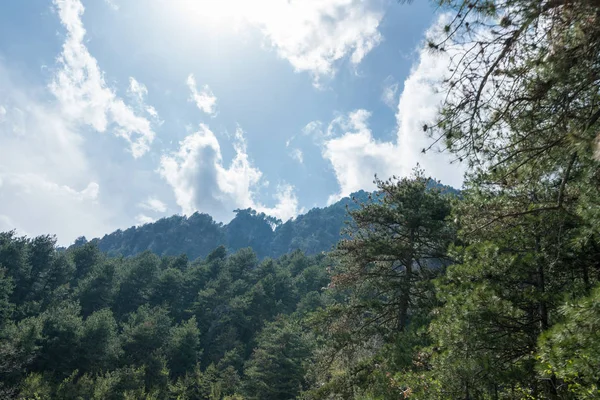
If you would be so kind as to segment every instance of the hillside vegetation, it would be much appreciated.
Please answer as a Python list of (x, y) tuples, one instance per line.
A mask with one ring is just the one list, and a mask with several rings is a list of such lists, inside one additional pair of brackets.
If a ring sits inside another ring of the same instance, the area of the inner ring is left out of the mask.
[[(366, 202), (373, 194), (361, 190), (324, 208), (314, 208), (305, 213), (285, 222), (250, 209), (235, 210), (235, 217), (227, 224), (218, 223), (209, 214), (195, 213), (189, 217), (176, 215), (139, 226), (113, 232), (100, 238), (91, 240), (102, 251), (111, 256), (133, 256), (147, 250), (161, 256), (175, 256), (184, 254), (191, 260), (205, 257), (218, 246), (224, 246), (230, 253), (250, 246), (260, 259), (267, 257), (277, 258), (294, 251), (299, 250), (308, 256), (331, 251), (342, 237), (341, 232), (351, 220), (347, 210), (355, 210), (359, 204)], [(439, 188), (448, 193), (459, 194), (457, 190), (433, 180), (428, 187)], [(79, 237), (73, 247), (79, 246), (88, 242), (85, 237)]]
[[(331, 251), (340, 238), (340, 232), (348, 221), (347, 208), (354, 209), (357, 202), (367, 201), (369, 193), (360, 191), (325, 208), (314, 208), (306, 213), (284, 223), (281, 221), (250, 209), (235, 210), (235, 217), (227, 224), (218, 223), (208, 214), (195, 213), (190, 216), (173, 216), (140, 226), (113, 232), (99, 239), (92, 239), (102, 251), (110, 255), (132, 256), (147, 250), (159, 255), (175, 255), (186, 254), (190, 260), (206, 256), (217, 247), (223, 245), (229, 251), (236, 251), (250, 246), (260, 259), (267, 257), (279, 257), (297, 249), (309, 255)], [(86, 239), (82, 237), (76, 241), (75, 246), (86, 243)]]

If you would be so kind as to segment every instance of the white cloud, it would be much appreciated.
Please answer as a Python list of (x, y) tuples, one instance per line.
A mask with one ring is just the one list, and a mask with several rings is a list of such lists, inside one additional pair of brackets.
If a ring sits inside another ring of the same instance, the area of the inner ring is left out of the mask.
[(162, 201), (155, 197), (150, 197), (145, 201), (143, 202), (138, 204), (138, 206), (147, 210), (148, 210), (159, 213), (163, 213), (167, 211), (167, 207), (165, 203), (162, 202)]
[[(84, 136), (79, 129), (79, 125), (61, 113), (59, 103), (36, 97), (40, 89), (26, 87), (27, 83), (19, 82), (18, 73), (12, 73), (0, 60), (0, 85), (3, 89), (0, 98), (7, 110), (4, 121), (0, 123), (0, 231), (16, 229), (19, 234), (32, 236), (44, 234), (56, 234), (60, 245), (69, 245), (77, 236), (98, 237), (134, 219), (121, 208), (112, 207), (103, 202), (107, 197), (100, 184), (104, 170), (95, 168), (94, 161), (85, 150)], [(111, 200), (119, 196), (111, 193)], [(119, 199), (113, 205), (119, 205)]]
[(130, 76), (129, 81), (128, 93), (132, 96), (136, 98), (138, 102), (143, 102), (148, 93), (147, 87), (143, 84), (139, 82), (134, 78)]
[(81, 18), (84, 8), (79, 0), (54, 0), (61, 22), (67, 31), (66, 37), (61, 54), (58, 58), (59, 69), (49, 87), (59, 102), (62, 113), (72, 121), (88, 125), (99, 132), (104, 132), (111, 127), (116, 135), (126, 140), (130, 145), (130, 150), (134, 157), (139, 157), (148, 151), (155, 135), (152, 129), (151, 122), (146, 118), (138, 116), (132, 108), (124, 103), (106, 83), (96, 60), (89, 52), (84, 43), (85, 31)]
[(19, 234), (36, 235), (51, 233), (57, 234), (60, 243), (65, 244), (83, 234), (95, 236), (105, 233), (108, 227), (105, 221), (107, 215), (105, 211), (98, 203), (99, 187), (97, 183), (91, 182), (81, 190), (53, 182), (41, 174), (20, 173), (0, 173), (2, 184), (0, 188), (0, 202), (2, 206), (0, 213), (0, 230), (17, 229)]
[(194, 75), (190, 74), (187, 79), (187, 84), (191, 92), (190, 101), (193, 101), (200, 110), (210, 115), (214, 116), (216, 113), (216, 98), (211, 90), (208, 85), (204, 85), (201, 91), (198, 91), (196, 81)]
[[(450, 163), (452, 159), (449, 154), (432, 151), (423, 154), (422, 150), (430, 145), (431, 141), (423, 131), (423, 124), (434, 121), (444, 95), (435, 91), (432, 83), (442, 80), (448, 73), (448, 56), (430, 52), (424, 46), (419, 53), (419, 60), (404, 83), (404, 89), (400, 96), (396, 118), (398, 126), (396, 141), (382, 142), (375, 140), (367, 123), (370, 113), (365, 110), (358, 110), (338, 117), (331, 122), (324, 134), (318, 121), (308, 124), (304, 131), (316, 135), (320, 135), (323, 157), (331, 162), (341, 190), (329, 198), (330, 202), (359, 189), (374, 189), (373, 178), (375, 173), (384, 180), (392, 176), (407, 176), (418, 163), (431, 176), (457, 188), (462, 187), (465, 166)], [(436, 29), (445, 22), (443, 15), (431, 29)]]
[(303, 153), (300, 149), (296, 148), (294, 150), (293, 148), (290, 154), (293, 159), (297, 161), (301, 164), (303, 163)]
[(80, 235), (98, 236), (114, 228), (110, 222), (111, 214), (98, 203), (100, 187), (94, 177), (82, 148), (83, 139), (68, 120), (64, 119), (52, 103), (30, 96), (29, 91), (15, 85), (15, 78), (0, 61), (0, 85), (3, 89), (0, 100), (6, 103), (4, 121), (0, 123), (0, 208), (0, 231), (15, 229), (21, 234), (36, 235), (52, 233), (56, 234), (61, 244), (67, 244)]
[(0, 125), (0, 173), (27, 173), (31, 174), (42, 173), (57, 182), (70, 182), (76, 186), (87, 185), (82, 176), (88, 173), (88, 164), (82, 149), (83, 139), (70, 122), (64, 119), (52, 103), (43, 101), (31, 96), (29, 91), (18, 86), (7, 68), (0, 61), (0, 85), (3, 89), (1, 95), (6, 102), (7, 112), (4, 120)]
[(9, 217), (10, 216), (0, 214), (0, 232), (6, 232), (14, 230), (16, 231), (18, 235), (25, 236), (31, 236), (31, 234), (27, 232), (27, 231), (23, 229), (13, 220)]
[(2, 173), (2, 187), (5, 188), (11, 185), (17, 192), (27, 194), (39, 189), (45, 193), (68, 197), (76, 201), (94, 201), (98, 198), (99, 190), (99, 186), (96, 182), (91, 182), (83, 189), (79, 191), (66, 185), (60, 185), (42, 178), (38, 175), (28, 173), (20, 174)]
[(394, 144), (389, 142), (379, 142), (373, 138), (372, 133), (366, 123), (371, 114), (365, 110), (357, 110), (346, 116), (338, 117), (328, 126), (331, 132), (341, 129), (343, 133), (339, 134), (332, 133), (335, 137), (326, 140), (323, 144), (323, 157), (331, 162), (341, 190), (336, 194), (330, 196), (328, 200), (329, 204), (360, 189), (371, 190), (375, 188), (373, 181), (375, 174), (386, 178), (395, 174), (402, 175), (407, 172), (404, 162), (397, 155), (398, 150)]
[[(419, 61), (413, 67), (409, 76), (404, 83), (404, 88), (399, 100), (398, 109), (396, 116), (398, 125), (397, 144), (400, 151), (399, 157), (413, 165), (418, 162), (429, 174), (445, 183), (458, 188), (462, 186), (465, 167), (455, 163), (450, 165), (453, 158), (450, 154), (437, 152), (433, 149), (422, 155), (421, 150), (430, 146), (432, 141), (423, 131), (424, 124), (434, 122), (444, 98), (445, 94), (436, 90), (433, 84), (442, 80), (450, 74), (448, 55), (433, 53), (424, 46), (419, 53)], [(430, 32), (444, 26), (447, 16), (444, 15), (430, 28)]]
[(277, 190), (274, 196), (277, 202), (274, 207), (267, 207), (263, 205), (254, 203), (253, 207), (258, 211), (285, 221), (296, 216), (297, 214), (306, 212), (304, 208), (299, 208), (298, 200), (294, 192), (294, 186), (287, 184), (277, 186)]
[(150, 116), (154, 118), (158, 118), (158, 113), (154, 107), (152, 106), (147, 106), (146, 111)]
[(353, 66), (358, 65), (367, 54), (382, 41), (379, 25), (384, 15), (384, 6), (386, 2), (382, 0), (260, 0), (253, 1), (238, 0), (177, 0), (172, 7), (179, 10), (181, 19), (189, 18), (194, 22), (217, 22), (221, 25), (236, 27), (245, 24), (256, 27), (261, 31), (268, 45), (274, 49), (280, 57), (288, 61), (296, 71), (311, 73), (318, 85), (320, 78), (333, 76), (343, 59), (348, 59)]
[(138, 214), (136, 217), (136, 221), (138, 226), (143, 225), (149, 223), (155, 222), (156, 220), (156, 219), (146, 215), (142, 214)]
[(381, 100), (389, 107), (395, 110), (398, 105), (397, 92), (398, 94), (399, 85), (392, 76), (388, 76), (384, 82), (384, 85), (381, 96)]
[(119, 6), (116, 1), (117, 0), (104, 0), (105, 2), (109, 7), (115, 11), (118, 11), (120, 7)]
[(229, 167), (224, 165), (219, 143), (213, 132), (205, 125), (201, 123), (199, 131), (189, 135), (181, 142), (178, 152), (162, 156), (158, 172), (173, 189), (176, 200), (183, 213), (189, 215), (196, 211), (207, 212), (217, 220), (226, 222), (233, 218), (233, 209), (250, 207), (282, 219), (288, 219), (297, 214), (297, 201), (290, 186), (281, 186), (278, 191), (276, 206), (269, 208), (255, 201), (256, 189), (260, 187), (262, 174), (250, 161), (246, 151), (246, 144), (241, 129), (236, 130), (234, 146), (236, 154)]
[(148, 90), (146, 86), (135, 79), (136, 78), (131, 77), (129, 79), (129, 86), (127, 90), (127, 94), (134, 103), (136, 105), (136, 109), (140, 112), (145, 112), (149, 115), (151, 120), (153, 124), (159, 126), (164, 122), (160, 120), (157, 110), (152, 106), (146, 104), (146, 98), (148, 94)]
[(308, 135), (319, 136), (323, 134), (322, 129), (322, 122), (318, 121), (311, 121), (303, 128), (302, 132), (304, 135)]
[(333, 75), (339, 61), (349, 56), (350, 62), (354, 65), (360, 64), (365, 55), (381, 42), (382, 36), (378, 30), (379, 24), (384, 14), (381, 5), (373, 1), (349, 0), (312, 0), (280, 1), (264, 1), (264, 7), (270, 7), (270, 12), (255, 13), (253, 22), (259, 25), (263, 33), (280, 56), (289, 61), (297, 71), (308, 71), (317, 79)]
[[(78, 0), (56, 0), (54, 3), (62, 24), (68, 30), (62, 50), (57, 60), (57, 68), (47, 89), (55, 96), (56, 101), (49, 101), (37, 87), (30, 87), (27, 81), (22, 81), (19, 73), (13, 73), (8, 65), (0, 59), (0, 102), (3, 111), (0, 123), (0, 217), (0, 230), (17, 229), (21, 234), (34, 235), (51, 233), (57, 235), (60, 244), (67, 245), (81, 234), (90, 237), (99, 236), (114, 229), (128, 219), (121, 209), (108, 207), (101, 202), (100, 170), (92, 167), (84, 146), (84, 134), (86, 125), (100, 132), (110, 130), (129, 141), (133, 155), (138, 156), (147, 150), (154, 136), (148, 120), (139, 116), (106, 86), (102, 72), (84, 44), (85, 30), (81, 22), (83, 7)], [(142, 107), (147, 89), (132, 79), (131, 89), (136, 93), (137, 101)]]
[(7, 112), (6, 108), (4, 106), (0, 105), (0, 122), (3, 122), (6, 116)]

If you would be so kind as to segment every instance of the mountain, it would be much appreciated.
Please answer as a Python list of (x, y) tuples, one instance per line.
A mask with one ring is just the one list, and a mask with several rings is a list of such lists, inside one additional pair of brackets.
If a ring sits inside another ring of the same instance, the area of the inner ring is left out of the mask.
[[(314, 254), (330, 250), (340, 238), (340, 232), (348, 219), (347, 206), (351, 209), (358, 207), (356, 202), (366, 202), (369, 196), (369, 192), (359, 191), (327, 207), (315, 208), (285, 223), (251, 209), (235, 210), (236, 216), (227, 224), (219, 223), (207, 214), (197, 212), (188, 217), (175, 215), (161, 219), (155, 222), (116, 231), (99, 238), (93, 239), (101, 251), (113, 256), (133, 256), (148, 250), (161, 256), (186, 254), (189, 259), (203, 258), (220, 245), (224, 245), (228, 251), (232, 252), (242, 248), (251, 247), (259, 258), (270, 257), (274, 258), (298, 249), (307, 254)], [(72, 247), (78, 247), (88, 242), (82, 237), (75, 241)]]
[[(373, 194), (365, 191), (359, 191), (329, 206), (322, 208), (315, 208), (284, 223), (274, 218), (250, 209), (235, 210), (236, 216), (227, 224), (218, 223), (209, 214), (195, 213), (188, 217), (179, 215), (163, 218), (155, 222), (116, 231), (94, 240), (100, 250), (112, 256), (133, 256), (148, 250), (160, 256), (175, 256), (185, 253), (189, 259), (203, 258), (220, 245), (225, 246), (230, 253), (242, 248), (251, 247), (259, 258), (271, 257), (276, 258), (298, 249), (309, 255), (331, 250), (341, 237), (341, 230), (349, 219), (347, 209), (356, 209), (359, 203), (367, 202)], [(432, 181), (432, 185), (456, 194), (458, 190)], [(86, 238), (82, 237), (75, 242), (74, 247), (87, 243)]]

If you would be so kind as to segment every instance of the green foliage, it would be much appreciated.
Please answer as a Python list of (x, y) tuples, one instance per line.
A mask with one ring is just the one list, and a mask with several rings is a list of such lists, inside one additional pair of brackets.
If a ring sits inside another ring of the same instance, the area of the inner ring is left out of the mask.
[(306, 386), (304, 375), (311, 356), (310, 345), (310, 339), (303, 333), (299, 324), (281, 318), (267, 325), (261, 332), (257, 340), (257, 345), (244, 369), (244, 374), (246, 378), (244, 390), (247, 399), (282, 400), (295, 398)]
[(42, 323), (41, 340), (39, 352), (32, 366), (33, 371), (47, 372), (52, 371), (56, 374), (58, 379), (62, 379), (68, 376), (75, 367), (78, 355), (83, 326), (83, 322), (80, 313), (80, 307), (75, 303), (66, 301), (61, 304), (46, 311), (41, 315)]
[(72, 253), (72, 259), (75, 265), (76, 271), (74, 275), (74, 279), (78, 279), (88, 274), (95, 265), (99, 264), (103, 256), (97, 246), (91, 243), (87, 243), (79, 246), (75, 243)]
[(165, 339), (169, 337), (171, 322), (168, 312), (165, 308), (159, 307), (151, 309), (148, 305), (143, 305), (135, 312), (130, 314), (127, 322), (123, 324), (122, 344), (127, 364), (139, 365), (143, 365), (148, 361), (155, 356), (155, 352), (159, 352), (165, 343)]
[[(146, 252), (132, 258), (111, 258), (99, 252), (95, 244), (81, 241), (71, 249), (61, 252), (54, 247), (54, 238), (47, 236), (33, 239), (19, 238), (11, 232), (0, 234), (0, 310), (3, 319), (0, 329), (0, 398), (127, 399), (159, 399), (174, 398), (205, 399), (238, 398), (248, 378), (244, 373), (244, 365), (252, 359), (255, 347), (260, 345), (262, 328), (282, 314), (293, 315), (300, 304), (305, 315), (319, 305), (314, 301), (303, 301), (305, 295), (319, 296), (326, 285), (325, 256), (308, 257), (299, 252), (275, 260), (267, 259), (260, 263), (252, 249), (241, 249), (230, 256), (224, 247), (218, 247), (205, 259), (190, 263), (186, 257), (162, 257)], [(303, 369), (292, 370), (294, 382), (302, 381)], [(276, 335), (272, 326), (269, 335)], [(296, 362), (305, 362), (296, 355)]]
[(27, 376), (22, 385), (20, 389), (19, 399), (28, 400), (50, 400), (52, 391), (51, 387), (41, 374), (34, 373)]
[(118, 326), (110, 309), (104, 309), (95, 312), (85, 319), (80, 339), (78, 369), (83, 373), (97, 373), (108, 370), (118, 361), (122, 354), (121, 345), (118, 336)]
[(555, 377), (565, 382), (561, 388), (564, 398), (595, 399), (600, 398), (600, 287), (596, 287), (589, 296), (563, 305), (559, 310), (562, 317), (562, 321), (541, 336), (539, 346), (539, 367), (541, 375), (549, 379)]
[[(520, 0), (506, 2), (449, 0), (440, 2), (451, 15), (446, 30), (431, 32), (430, 49), (449, 54), (452, 74), (448, 79), (433, 84), (446, 95), (436, 122), (424, 127), (437, 141), (443, 141), (454, 155), (468, 167), (465, 188), (453, 212), (459, 228), (458, 246), (451, 251), (456, 263), (435, 283), (440, 304), (429, 327), (432, 345), (422, 349), (423, 368), (407, 378), (414, 398), (432, 399), (459, 398), (472, 399), (536, 398), (553, 399), (594, 397), (593, 376), (577, 381), (560, 364), (575, 360), (569, 340), (577, 341), (575, 325), (586, 325), (567, 304), (591, 304), (582, 299), (598, 281), (600, 243), (598, 165), (595, 142), (600, 122), (599, 99), (600, 46), (599, 3), (595, 1), (568, 2)], [(569, 387), (580, 384), (583, 391), (574, 394)], [(583, 348), (581, 354), (593, 354), (593, 350)], [(571, 333), (564, 329), (571, 323)]]
[(200, 334), (195, 317), (194, 317), (178, 326), (172, 328), (170, 336), (170, 342), (167, 349), (168, 363), (171, 373), (175, 377), (181, 377), (188, 371), (192, 371), (199, 360)]
[[(315, 365), (312, 373), (317, 386), (306, 395), (310, 398), (326, 398), (336, 394), (345, 398), (370, 395), (391, 398), (398, 396), (402, 388), (393, 387), (387, 375), (401, 369), (411, 370), (412, 359), (418, 348), (428, 344), (427, 336), (418, 332), (428, 323), (428, 313), (437, 305), (432, 280), (441, 273), (449, 260), (445, 250), (454, 238), (455, 231), (448, 219), (450, 212), (450, 199), (417, 170), (413, 179), (377, 181), (379, 190), (374, 199), (351, 212), (353, 223), (347, 230), (349, 238), (341, 241), (334, 255), (337, 261), (329, 287), (329, 306), (312, 317), (324, 342), (321, 348), (320, 362)], [(312, 272), (305, 268), (303, 275)]]
[(151, 297), (153, 289), (159, 273), (159, 258), (150, 252), (144, 252), (131, 261), (125, 270), (121, 271), (124, 275), (120, 283), (119, 289), (116, 294), (115, 302), (118, 307), (118, 315), (122, 316), (131, 312), (148, 303)]
[(13, 293), (14, 287), (13, 281), (11, 277), (7, 275), (6, 269), (0, 268), (0, 329), (10, 320), (14, 307), (14, 306), (10, 301), (11, 294)]
[[(451, 261), (445, 272), (411, 287), (405, 269), (402, 276), (390, 275), (386, 261), (407, 259), (406, 231), (389, 223), (391, 215), (409, 227), (412, 216), (434, 211), (436, 206), (419, 207), (423, 200), (364, 206), (372, 213), (355, 211), (352, 240), (342, 241), (336, 257), (342, 268), (332, 278), (333, 291), (325, 311), (309, 317), (318, 326), (320, 346), (313, 374), (314, 386), (304, 395), (308, 398), (521, 399), (563, 399), (600, 398), (598, 387), (598, 288), (600, 272), (600, 187), (598, 139), (600, 92), (600, 3), (596, 1), (484, 1), (446, 0), (437, 2), (451, 15), (442, 30), (431, 30), (430, 49), (449, 55), (449, 78), (433, 84), (446, 95), (437, 121), (423, 127), (439, 143), (443, 142), (454, 155), (467, 166), (465, 189), (453, 204), (452, 217), (458, 229), (454, 244), (447, 250), (448, 241), (439, 241), (442, 229), (423, 230), (424, 253), (436, 250)], [(421, 289), (412, 311), (406, 305), (407, 292), (416, 287)]]
[[(184, 253), (190, 260), (207, 257), (217, 247), (222, 245), (225, 251), (234, 252), (242, 248), (251, 247), (260, 260), (266, 257), (278, 258), (297, 249), (305, 254), (312, 255), (330, 251), (340, 239), (340, 232), (348, 218), (346, 207), (355, 208), (357, 204), (350, 198), (345, 198), (332, 205), (324, 208), (315, 208), (284, 223), (276, 219), (250, 209), (235, 210), (235, 218), (227, 225), (219, 224), (206, 214), (195, 213), (189, 217), (175, 216), (161, 219), (153, 223), (114, 232), (99, 239), (95, 239), (88, 243), (83, 239), (74, 244), (72, 248), (80, 248), (83, 254), (87, 252), (85, 248), (96, 244), (99, 249), (110, 255), (134, 256), (146, 250), (162, 256), (179, 256)], [(350, 196), (362, 202), (367, 199), (368, 193), (361, 191)]]
[(115, 262), (103, 262), (94, 266), (89, 274), (77, 282), (75, 293), (81, 305), (83, 315), (87, 316), (96, 311), (109, 307), (113, 303), (115, 294), (118, 287)]

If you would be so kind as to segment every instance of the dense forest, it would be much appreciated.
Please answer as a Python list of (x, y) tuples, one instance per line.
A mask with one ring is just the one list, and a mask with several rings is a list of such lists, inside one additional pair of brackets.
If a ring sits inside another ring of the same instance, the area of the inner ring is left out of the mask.
[[(245, 209), (227, 226), (216, 225), (209, 216), (173, 217), (66, 249), (57, 249), (54, 237), (20, 238), (13, 232), (0, 234), (0, 397), (24, 399), (478, 399), (600, 399), (600, 2), (596, 0), (439, 0), (439, 4), (448, 14), (447, 25), (429, 34), (429, 49), (449, 61), (449, 78), (435, 84), (446, 95), (437, 119), (422, 126), (434, 146), (441, 145), (468, 168), (460, 195), (444, 189), (417, 167), (410, 177), (375, 179), (377, 191), (360, 197), (347, 211), (349, 223), (338, 238), (339, 220), (316, 211), (315, 219), (283, 223)], [(325, 253), (308, 239), (338, 241), (333, 250)], [(191, 235), (190, 226), (203, 227)]]
[[(242, 392), (255, 398), (264, 398), (262, 384), (269, 383), (276, 376), (286, 376), (282, 386), (271, 388), (278, 397), (293, 397), (304, 384), (303, 373), (314, 344), (308, 331), (298, 323), (304, 315), (322, 306), (321, 294), (329, 282), (325, 256), (308, 257), (299, 252), (259, 263), (252, 249), (243, 249), (228, 256), (224, 247), (218, 247), (205, 258), (190, 263), (186, 256), (160, 258), (148, 251), (130, 259), (106, 257), (93, 242), (64, 252), (56, 251), (54, 238), (45, 236), (29, 239), (16, 237), (12, 232), (0, 236), (0, 262), (3, 267), (0, 277), (0, 313), (2, 317), (2, 344), (0, 348), (1, 398), (10, 398), (17, 393), (19, 398), (111, 399), (132, 398), (220, 398)], [(270, 359), (275, 348), (280, 353), (279, 359)]]
[[(342, 237), (342, 230), (350, 220), (347, 211), (356, 209), (360, 203), (366, 202), (372, 194), (361, 190), (324, 208), (314, 208), (284, 223), (277, 219), (251, 209), (235, 210), (235, 217), (227, 224), (218, 223), (208, 214), (195, 213), (189, 217), (176, 215), (139, 226), (113, 232), (100, 238), (90, 240), (102, 251), (111, 256), (132, 256), (148, 250), (158, 255), (179, 255), (184, 254), (191, 260), (201, 257), (205, 257), (218, 246), (224, 246), (230, 253), (250, 246), (260, 259), (267, 257), (277, 258), (294, 251), (299, 250), (308, 255), (331, 251)], [(449, 193), (458, 194), (456, 189), (432, 180), (429, 186), (439, 188)], [(71, 247), (76, 247), (89, 242), (85, 237), (79, 237)]]
[[(206, 256), (217, 247), (223, 245), (229, 252), (251, 247), (260, 259), (268, 256), (275, 258), (299, 249), (308, 255), (331, 251), (340, 239), (340, 232), (348, 221), (347, 208), (352, 209), (356, 208), (356, 202), (365, 202), (370, 194), (364, 191), (359, 191), (327, 207), (321, 208), (313, 208), (306, 213), (284, 222), (251, 209), (235, 210), (235, 217), (227, 224), (218, 223), (210, 215), (195, 213), (189, 217), (177, 215), (139, 226), (113, 232), (101, 238), (92, 240), (101, 250), (109, 255), (133, 256), (147, 250), (159, 255), (187, 255), (190, 260)], [(84, 236), (74, 242), (75, 247), (88, 242)]]

